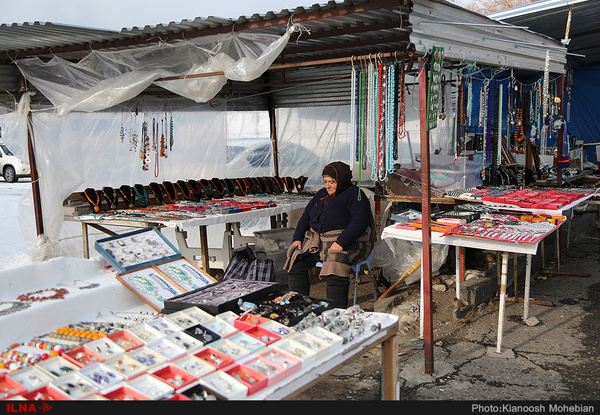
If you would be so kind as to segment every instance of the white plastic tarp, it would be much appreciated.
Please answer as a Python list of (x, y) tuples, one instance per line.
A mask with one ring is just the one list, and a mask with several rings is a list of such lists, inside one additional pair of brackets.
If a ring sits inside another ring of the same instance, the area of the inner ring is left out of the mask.
[[(248, 82), (257, 78), (264, 73), (286, 45), (292, 32), (301, 29), (296, 25), (291, 25), (283, 36), (242, 32), (235, 32), (186, 40), (174, 43), (163, 43), (115, 51), (92, 51), (84, 58), (76, 63), (55, 56), (47, 63), (36, 57), (21, 60), (15, 63), (21, 72), (57, 109), (58, 115), (64, 115), (72, 111), (92, 112), (108, 108), (134, 98), (154, 83), (174, 93), (199, 102), (206, 102), (214, 97), (229, 80)], [(219, 73), (224, 74), (189, 78), (167, 80), (163, 78)]]

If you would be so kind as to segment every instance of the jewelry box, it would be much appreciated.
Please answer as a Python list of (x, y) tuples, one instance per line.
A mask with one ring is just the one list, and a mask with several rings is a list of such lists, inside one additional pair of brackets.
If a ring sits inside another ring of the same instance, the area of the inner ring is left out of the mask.
[(291, 355), (282, 350), (277, 349), (272, 347), (267, 347), (259, 354), (259, 358), (263, 359), (269, 363), (274, 365), (282, 370), (282, 377), (286, 377), (300, 370), (302, 366), (302, 361), (298, 358)]
[(151, 398), (127, 386), (122, 386), (110, 392), (104, 394), (104, 397), (112, 401), (129, 401), (148, 400)]
[(192, 355), (187, 355), (180, 359), (173, 362), (174, 365), (181, 368), (187, 372), (195, 376), (197, 379), (208, 374), (213, 372), (217, 370), (215, 366), (200, 358), (196, 356)]
[(317, 356), (317, 351), (302, 344), (289, 338), (283, 339), (276, 343), (271, 347), (282, 351), (300, 360), (303, 368), (312, 364), (316, 360)]
[(9, 377), (7, 373), (0, 373), (0, 400), (8, 399), (22, 394), (27, 392), (27, 389), (20, 383), (13, 379)]
[(170, 365), (153, 372), (153, 375), (157, 377), (174, 388), (176, 393), (180, 393), (196, 385), (197, 383), (197, 379), (194, 375), (175, 365)]
[(99, 394), (105, 394), (120, 387), (125, 382), (125, 377), (120, 374), (103, 363), (97, 363), (80, 369), (78, 373), (90, 380), (92, 384), (99, 388)]
[(224, 372), (219, 370), (203, 377), (199, 379), (200, 385), (222, 399), (235, 400), (245, 398), (248, 394), (248, 387), (234, 378), (230, 375)]
[(275, 282), (250, 281), (233, 279), (229, 279), (214, 283), (190, 292), (165, 300), (164, 304), (165, 308), (164, 313), (178, 311), (190, 307), (197, 307), (213, 315), (217, 315), (226, 311), (236, 309), (239, 301), (254, 301), (265, 297), (272, 293), (279, 291), (279, 283)]
[(41, 361), (35, 365), (44, 370), (57, 378), (70, 374), (78, 370), (79, 366), (68, 360), (60, 356), (57, 356)]
[(22, 395), (26, 400), (34, 401), (35, 400), (43, 401), (50, 400), (72, 400), (72, 398), (62, 391), (53, 385), (50, 384), (38, 389), (26, 393)]
[(146, 372), (148, 368), (143, 364), (138, 361), (127, 354), (124, 355), (113, 358), (105, 362), (106, 365), (120, 374), (127, 380), (134, 378)]
[(156, 228), (146, 228), (98, 240), (95, 244), (96, 249), (117, 271), (117, 279), (156, 311), (162, 312), (165, 300), (214, 283), (217, 281), (182, 255), (172, 243)]
[(36, 366), (30, 366), (11, 373), (8, 375), (11, 379), (19, 383), (28, 391), (32, 391), (38, 389), (51, 383), (54, 381), (54, 377), (44, 370)]
[(99, 387), (93, 385), (88, 379), (75, 372), (61, 377), (53, 382), (54, 385), (75, 400), (79, 400), (87, 398), (99, 392)]
[(247, 394), (250, 395), (262, 389), (267, 386), (268, 382), (267, 376), (259, 372), (258, 372), (243, 364), (238, 364), (227, 370), (225, 372), (248, 388)]

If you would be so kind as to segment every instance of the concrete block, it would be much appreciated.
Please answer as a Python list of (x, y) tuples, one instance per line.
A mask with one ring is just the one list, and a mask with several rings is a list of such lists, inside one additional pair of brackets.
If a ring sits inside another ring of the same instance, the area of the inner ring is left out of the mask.
[(461, 299), (466, 305), (475, 307), (476, 306), (495, 297), (498, 288), (496, 279), (491, 277), (486, 276), (482, 277), (472, 278), (461, 283), (460, 290)]

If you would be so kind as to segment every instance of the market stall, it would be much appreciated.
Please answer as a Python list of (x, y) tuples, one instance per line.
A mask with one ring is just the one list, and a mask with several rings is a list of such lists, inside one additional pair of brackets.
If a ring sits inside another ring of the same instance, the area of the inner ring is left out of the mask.
[[(423, 213), (421, 230), (424, 297), (426, 372), (433, 371), (431, 320), (431, 169), (433, 153), (445, 155), (467, 169), (466, 159), (475, 161), (477, 182), (497, 177), (507, 162), (503, 136), (522, 135), (522, 122), (513, 123), (525, 104), (504, 91), (527, 91), (528, 96), (543, 97), (536, 104), (544, 122), (535, 125), (542, 134), (561, 135), (561, 125), (548, 115), (550, 75), (564, 73), (564, 49), (558, 42), (519, 27), (499, 23), (441, 0), (402, 1), (375, 0), (335, 4), (252, 21), (228, 21), (215, 27), (200, 21), (193, 31), (169, 26), (167, 35), (149, 30), (142, 36), (124, 32), (123, 39), (61, 48), (46, 46), (21, 54), (17, 64), (26, 87), (10, 125), (18, 148), (29, 148), (40, 175), (34, 177), (32, 209), (38, 224), (34, 255), (43, 259), (74, 252), (64, 246), (78, 239), (100, 217), (64, 217), (65, 202), (72, 194), (141, 183), (145, 185), (227, 177), (308, 177), (308, 185), (317, 185), (324, 160), (340, 159), (351, 163), (359, 187), (383, 187), (382, 201), (388, 179), (400, 166), (417, 170), (420, 177), (418, 199)], [(234, 158), (244, 168), (234, 173), (227, 170), (229, 114), (235, 112), (259, 110), (269, 113), (268, 147), (250, 147)], [(179, 228), (232, 222), (227, 215), (193, 219), (178, 209), (179, 219), (159, 224)], [(37, 90), (51, 103), (50, 109), (40, 108), (29, 88)], [(102, 226), (116, 225), (124, 218), (114, 214), (101, 217)], [(157, 222), (148, 211), (137, 224), (146, 226)], [(265, 166), (263, 154), (268, 153), (268, 173), (254, 174), (255, 170)], [(534, 73), (536, 80), (531, 86), (521, 79)], [(447, 37), (447, 27), (454, 27), (457, 36)], [(383, 338), (372, 335), (366, 341), (376, 343)], [(65, 84), (64, 79), (76, 79), (75, 85)], [(121, 69), (116, 73), (110, 70), (112, 63)], [(132, 211), (126, 224), (134, 225)], [(88, 67), (99, 68), (90, 77)], [(461, 170), (456, 176), (474, 176)], [(83, 227), (69, 227), (79, 220)], [(365, 16), (374, 22), (364, 25)]]

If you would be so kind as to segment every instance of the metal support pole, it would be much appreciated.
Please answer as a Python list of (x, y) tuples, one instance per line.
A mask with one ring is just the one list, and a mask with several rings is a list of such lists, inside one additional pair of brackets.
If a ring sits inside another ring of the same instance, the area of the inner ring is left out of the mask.
[(508, 253), (503, 251), (502, 258), (502, 266), (500, 287), (499, 300), (500, 298), (499, 311), (498, 325), (497, 342), (496, 353), (501, 354), (502, 352), (502, 343), (503, 327), (504, 319), (506, 287), (507, 278), (508, 260)]
[(422, 193), (421, 197), (422, 217), (422, 257), (423, 295), (422, 299), (424, 308), (424, 336), (425, 374), (433, 374), (434, 370), (433, 353), (433, 332), (432, 309), (432, 286), (431, 243), (431, 226), (430, 184), (429, 133), (427, 129), (427, 76), (428, 72), (425, 60), (421, 58), (419, 60), (419, 95), (420, 129), (421, 169), (421, 181)]
[(523, 320), (528, 320), (529, 308), (530, 283), (531, 273), (531, 254), (527, 254), (526, 261), (526, 269), (525, 282), (524, 299), (524, 303)]

